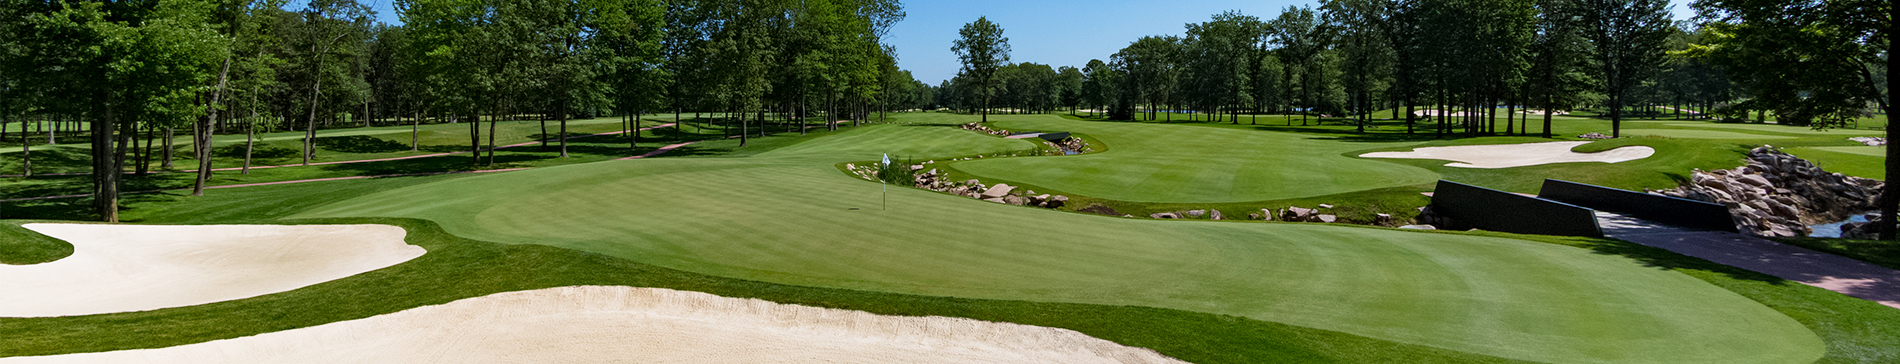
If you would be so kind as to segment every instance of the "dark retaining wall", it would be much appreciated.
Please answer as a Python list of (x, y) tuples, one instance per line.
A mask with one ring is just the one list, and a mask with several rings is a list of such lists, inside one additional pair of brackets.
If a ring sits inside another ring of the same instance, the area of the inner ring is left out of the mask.
[(1546, 179), (1540, 192), (1540, 198), (1621, 214), (1640, 219), (1681, 227), (1695, 229), (1738, 232), (1732, 216), (1727, 207), (1723, 205), (1699, 201), (1557, 180)]
[(1527, 234), (1593, 237), (1604, 237), (1593, 210), (1564, 203), (1441, 180), (1437, 185), (1432, 200), (1432, 208), (1434, 213), (1452, 220), (1444, 228), (1459, 230), (1476, 229)]

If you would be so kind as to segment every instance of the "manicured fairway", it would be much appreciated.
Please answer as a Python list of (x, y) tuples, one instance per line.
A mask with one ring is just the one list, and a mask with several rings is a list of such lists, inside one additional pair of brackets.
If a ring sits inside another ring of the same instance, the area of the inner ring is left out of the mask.
[(1107, 152), (1057, 158), (1020, 158), (956, 162), (954, 168), (977, 175), (1024, 182), (1091, 197), (1138, 202), (1234, 202), (1274, 200), (1326, 195), (1390, 187), (1428, 184), (1439, 177), (1429, 170), (1379, 161), (1350, 158), (1344, 154), (1357, 150), (1413, 145), (1405, 143), (1342, 143), (1314, 135), (1137, 123), (1070, 121), (1051, 115), (1001, 116), (992, 116), (995, 126), (1014, 131), (1068, 131), (1084, 133), (1109, 145)]
[(1787, 152), (1801, 158), (1812, 161), (1825, 170), (1852, 176), (1877, 179), (1885, 179), (1885, 148), (1873, 146), (1832, 146), (1828, 147), (1807, 147), (1787, 148)]
[[(1482, 354), (1546, 362), (1809, 362), (1821, 356), (1823, 347), (1816, 335), (1789, 317), (1739, 295), (1682, 274), (1583, 249), (1509, 239), (1316, 225), (1217, 223), (1118, 219), (1014, 207), (904, 188), (890, 189), (888, 211), (880, 209), (880, 185), (843, 175), (832, 164), (875, 159), (882, 152), (910, 156), (950, 156), (1019, 149), (1024, 144), (944, 127), (884, 124), (744, 158), (677, 158), (588, 164), (455, 179), (372, 194), (315, 209), (300, 217), (390, 216), (431, 219), (457, 235), (503, 243), (555, 245), (707, 274), (779, 283), (957, 297), (1148, 306), (1233, 315)], [(1299, 143), (1299, 137), (1268, 137)]]
[(1621, 131), (1624, 135), (1639, 136), (1656, 136), (1686, 139), (1717, 139), (1740, 140), (1778, 140), (1795, 139), (1795, 137), (1712, 130), (1689, 129), (1626, 129)]
[(1854, 136), (1885, 135), (1885, 131), (1879, 131), (1844, 129), (1837, 129), (1815, 130), (1810, 127), (1769, 124), (1736, 124), (1705, 122), (1671, 122), (1663, 125), (1679, 127), (1687, 127), (1713, 129), (1741, 130), (1813, 136), (1828, 135), (1839, 135), (1845, 137)]

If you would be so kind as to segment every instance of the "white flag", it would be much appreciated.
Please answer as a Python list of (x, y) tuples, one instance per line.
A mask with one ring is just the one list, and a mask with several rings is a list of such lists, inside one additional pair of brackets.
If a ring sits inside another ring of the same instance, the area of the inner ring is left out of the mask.
[(882, 161), (883, 165), (889, 167), (887, 166), (891, 165), (891, 161), (888, 155), (888, 153), (887, 153), (883, 155), (883, 159)]

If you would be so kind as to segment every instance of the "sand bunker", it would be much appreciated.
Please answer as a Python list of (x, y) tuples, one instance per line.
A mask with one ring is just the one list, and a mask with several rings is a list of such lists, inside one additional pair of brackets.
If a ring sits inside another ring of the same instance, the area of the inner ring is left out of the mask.
[(0, 363), (85, 363), (108, 362), (167, 363), (327, 363), (350, 362), (409, 363), (599, 363), (616, 362), (691, 363), (1182, 363), (1148, 349), (1127, 347), (1069, 330), (956, 318), (880, 316), (863, 312), (780, 304), (760, 300), (728, 298), (703, 293), (647, 288), (586, 286), (503, 293), (361, 319), (275, 333), (166, 348), (52, 356), (0, 359)]
[(8, 298), (0, 300), (0, 317), (49, 317), (140, 311), (207, 304), (288, 291), (395, 265), (424, 255), (425, 249), (404, 243), (405, 230), (397, 227), (378, 225), (250, 226), (157, 226), (54, 224), (28, 224), (23, 227), (74, 244), (74, 255), (54, 262), (24, 266), (0, 266), (0, 290)]
[(1364, 158), (1425, 159), (1446, 160), (1459, 162), (1444, 165), (1450, 167), (1489, 169), (1507, 168), (1562, 163), (1592, 162), (1617, 163), (1647, 158), (1655, 155), (1655, 149), (1645, 146), (1629, 146), (1596, 153), (1579, 153), (1571, 151), (1575, 147), (1590, 143), (1586, 141), (1572, 142), (1559, 142), (1506, 145), (1485, 145), (1418, 148), (1410, 152), (1382, 152), (1363, 154)]

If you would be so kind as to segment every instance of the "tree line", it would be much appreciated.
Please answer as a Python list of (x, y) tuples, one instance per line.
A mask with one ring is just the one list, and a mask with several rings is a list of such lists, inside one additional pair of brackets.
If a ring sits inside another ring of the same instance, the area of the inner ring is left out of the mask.
[[(1732, 122), (1774, 114), (1777, 123), (1821, 129), (1846, 126), (1877, 114), (1893, 115), (1890, 52), (1900, 8), (1881, 0), (1697, 0), (1694, 21), (1673, 21), (1666, 0), (1321, 0), (1319, 7), (1291, 6), (1270, 20), (1231, 11), (1185, 26), (1186, 34), (1142, 37), (1104, 60), (1091, 60), (1075, 76), (1064, 71), (1052, 78), (1045, 65), (1009, 63), (1009, 45), (1001, 26), (982, 18), (965, 26), (953, 47), (964, 67), (939, 89), (939, 102), (955, 109), (987, 113), (998, 104), (1021, 110), (1047, 110), (1049, 105), (1086, 106), (1118, 121), (1181, 113), (1238, 124), (1244, 114), (1254, 124), (1260, 114), (1298, 114), (1305, 126), (1311, 114), (1345, 116), (1364, 133), (1376, 111), (1390, 109), (1411, 134), (1427, 122), (1438, 137), (1530, 134), (1532, 117), (1541, 116), (1542, 136), (1549, 139), (1553, 114), (1586, 106), (1601, 107), (1616, 138), (1627, 115), (1689, 114)], [(1888, 183), (1879, 199), (1881, 240), (1894, 240), (1900, 233), (1900, 183)], [(1900, 149), (1886, 148), (1886, 181), (1900, 180)], [(1018, 84), (1032, 84), (1041, 91), (1018, 92)], [(1889, 125), (1888, 140), (1897, 135)]]
[[(313, 0), (291, 9), (285, 0), (140, 0), (120, 1), (0, 0), (0, 57), (0, 141), (19, 141), (26, 152), (25, 174), (31, 175), (31, 138), (87, 140), (91, 147), (94, 210), (103, 221), (116, 221), (123, 173), (144, 174), (154, 159), (171, 168), (173, 135), (190, 135), (198, 176), (193, 195), (200, 195), (211, 171), (211, 137), (220, 133), (303, 131), (301, 158), (306, 165), (317, 155), (317, 129), (410, 125), (414, 150), (420, 124), (466, 123), (473, 164), (493, 163), (496, 122), (513, 120), (553, 121), (562, 137), (570, 119), (619, 116), (624, 130), (640, 129), (641, 114), (712, 112), (726, 117), (713, 122), (741, 136), (762, 135), (773, 125), (786, 132), (821, 117), (833, 129), (840, 120), (864, 120), (881, 111), (924, 108), (934, 100), (934, 89), (896, 67), (896, 51), (883, 43), (889, 28), (907, 15), (897, 0), (394, 0), (401, 24), (380, 23), (369, 5), (356, 0)], [(625, 133), (629, 153), (639, 141), (637, 133)]]

